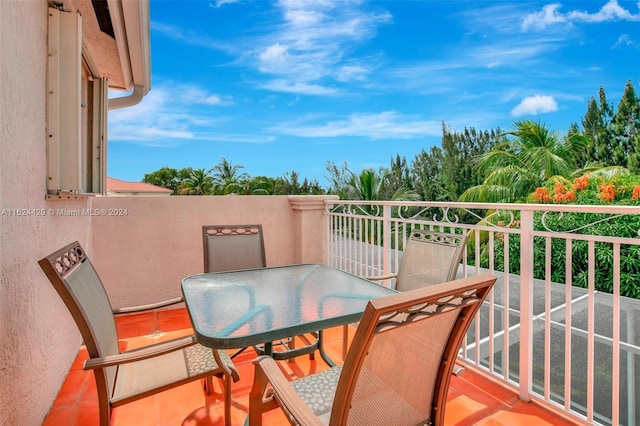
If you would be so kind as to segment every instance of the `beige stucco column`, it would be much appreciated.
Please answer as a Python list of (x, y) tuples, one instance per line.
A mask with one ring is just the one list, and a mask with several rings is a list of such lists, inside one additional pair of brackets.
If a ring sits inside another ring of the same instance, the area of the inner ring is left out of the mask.
[(295, 243), (297, 248), (295, 256), (296, 263), (328, 263), (328, 217), (325, 213), (325, 200), (336, 200), (340, 198), (335, 195), (321, 195), (293, 196), (288, 197), (289, 201), (294, 212), (294, 223), (293, 223)]

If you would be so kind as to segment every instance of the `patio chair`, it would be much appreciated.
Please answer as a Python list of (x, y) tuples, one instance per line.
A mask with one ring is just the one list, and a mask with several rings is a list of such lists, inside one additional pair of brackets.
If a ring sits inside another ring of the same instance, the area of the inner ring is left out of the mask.
[[(204, 272), (220, 272), (233, 270), (252, 269), (266, 267), (266, 260), (262, 225), (203, 225)], [(277, 345), (285, 349), (281, 351), (273, 351), (273, 358), (279, 360), (287, 359), (291, 360), (298, 356), (309, 354), (310, 359), (314, 359), (314, 353), (318, 346), (317, 334), (311, 339), (304, 335), (298, 337), (306, 344), (301, 347), (295, 347), (293, 338), (280, 341)], [(260, 355), (265, 353), (264, 347), (255, 345), (254, 350)], [(232, 355), (233, 359), (247, 348), (242, 348)]]
[(249, 426), (262, 425), (262, 413), (278, 407), (282, 409), (292, 424), (309, 426), (318, 425), (442, 425), (451, 373), (459, 347), (470, 324), (496, 279), (490, 273), (412, 290), (369, 301), (359, 323), (344, 364), (289, 382), (277, 364), (266, 356), (255, 359), (254, 383), (250, 392)]
[(78, 327), (90, 358), (84, 363), (84, 370), (94, 370), (99, 404), (101, 426), (110, 425), (111, 409), (195, 380), (203, 379), (205, 392), (209, 395), (213, 389), (212, 377), (216, 376), (224, 381), (225, 423), (230, 425), (231, 382), (239, 379), (238, 372), (226, 351), (212, 350), (198, 344), (192, 335), (120, 353), (114, 314), (154, 309), (180, 302), (182, 298), (131, 308), (113, 309), (100, 279), (81, 245), (76, 241), (41, 259), (38, 263), (69, 310)]
[(204, 258), (204, 272), (218, 272), (234, 270), (251, 269), (266, 267), (266, 260), (263, 236), (263, 230), (261, 225), (204, 225), (203, 230)]
[[(367, 279), (376, 281), (383, 280), (395, 279), (395, 289), (402, 292), (422, 287), (455, 280), (464, 250), (467, 238), (464, 234), (445, 233), (427, 230), (413, 229), (404, 249), (397, 273), (366, 277)], [(348, 343), (348, 325), (344, 327), (343, 344), (343, 356), (346, 355)], [(456, 374), (460, 372), (461, 368), (457, 368)]]
[(464, 250), (467, 238), (465, 234), (445, 233), (426, 230), (414, 229), (411, 233), (403, 253), (397, 273), (370, 277), (366, 279), (377, 280), (396, 279), (395, 288), (400, 291), (405, 291), (429, 285), (450, 281), (456, 278), (457, 273)]

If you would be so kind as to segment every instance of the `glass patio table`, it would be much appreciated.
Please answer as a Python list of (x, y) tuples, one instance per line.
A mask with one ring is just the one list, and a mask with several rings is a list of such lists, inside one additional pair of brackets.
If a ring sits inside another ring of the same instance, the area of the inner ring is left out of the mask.
[(292, 336), (318, 332), (318, 349), (323, 359), (331, 365), (335, 365), (324, 352), (322, 342), (322, 330), (359, 321), (366, 305), (369, 300), (396, 293), (396, 291), (365, 279), (324, 264), (302, 264), (246, 270), (196, 274), (185, 278), (180, 285), (198, 343), (216, 349), (234, 349), (260, 345), (265, 345), (265, 353), (272, 354), (272, 342)]

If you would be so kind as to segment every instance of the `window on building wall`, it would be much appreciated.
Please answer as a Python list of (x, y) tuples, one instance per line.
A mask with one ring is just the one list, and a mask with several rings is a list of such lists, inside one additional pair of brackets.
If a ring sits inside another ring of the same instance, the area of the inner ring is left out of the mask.
[(105, 79), (96, 77), (82, 51), (82, 16), (78, 13), (49, 8), (47, 91), (47, 192), (50, 195), (104, 193), (106, 183), (106, 161), (107, 83)]

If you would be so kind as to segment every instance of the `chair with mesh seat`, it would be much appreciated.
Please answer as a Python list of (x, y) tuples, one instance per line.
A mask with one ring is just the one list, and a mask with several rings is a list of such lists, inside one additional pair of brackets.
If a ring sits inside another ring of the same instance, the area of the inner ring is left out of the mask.
[(495, 276), (485, 274), (416, 289), (369, 301), (359, 323), (344, 364), (290, 382), (275, 362), (267, 357), (260, 357), (254, 361), (255, 367), (254, 380), (250, 396), (248, 425), (253, 426), (262, 425), (262, 413), (278, 407), (282, 409), (291, 423), (308, 426), (319, 425), (392, 425), (397, 426), (442, 425), (451, 374), (459, 347), (470, 324), (495, 282)]
[[(221, 272), (233, 270), (253, 269), (266, 267), (266, 260), (262, 225), (257, 224), (253, 225), (203, 225), (204, 272)], [(310, 338), (305, 335), (298, 336), (305, 346), (295, 347), (293, 337), (277, 343), (278, 347), (285, 349), (280, 351), (274, 351), (272, 355), (274, 359), (281, 360), (286, 359), (290, 360), (298, 356), (309, 354), (312, 360), (319, 343), (316, 334)], [(257, 346), (253, 349), (260, 355), (265, 354), (263, 346)], [(247, 348), (242, 348), (232, 356), (233, 358)]]
[(266, 267), (266, 261), (262, 225), (257, 225), (203, 225), (204, 272), (220, 272), (233, 270), (252, 269)]
[(222, 379), (225, 399), (225, 424), (230, 425), (231, 382), (239, 379), (238, 372), (226, 351), (212, 350), (198, 344), (194, 335), (184, 337), (124, 352), (120, 352), (114, 314), (150, 310), (180, 302), (181, 298), (138, 307), (113, 309), (100, 279), (81, 245), (76, 241), (40, 260), (39, 264), (70, 312), (78, 327), (90, 358), (84, 363), (84, 369), (94, 371), (99, 404), (101, 426), (110, 425), (111, 409), (195, 380), (203, 379), (205, 392), (209, 395), (213, 389), (213, 376)]
[(378, 276), (366, 277), (371, 280), (382, 280), (396, 278), (395, 288), (400, 291), (405, 291), (429, 285), (450, 281), (456, 278), (457, 273), (464, 251), (467, 238), (465, 234), (445, 233), (426, 230), (414, 229), (411, 233), (403, 253), (397, 273)]
[[(395, 289), (402, 292), (422, 287), (454, 280), (456, 277), (463, 254), (467, 238), (465, 234), (446, 233), (427, 230), (416, 229), (412, 230), (402, 255), (397, 273), (366, 277), (367, 279), (376, 281), (383, 280), (395, 279)], [(348, 326), (345, 326), (343, 338), (343, 355), (346, 354), (348, 342)]]

